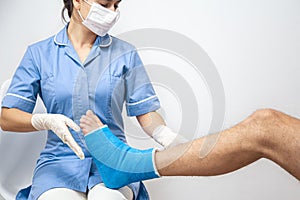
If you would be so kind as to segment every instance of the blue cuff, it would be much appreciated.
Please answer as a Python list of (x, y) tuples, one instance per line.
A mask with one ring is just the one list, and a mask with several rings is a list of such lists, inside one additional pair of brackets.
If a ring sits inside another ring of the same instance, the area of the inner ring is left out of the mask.
[(152, 98), (147, 99), (136, 103), (126, 103), (127, 112), (127, 116), (131, 117), (132, 116), (137, 116), (141, 115), (154, 111), (158, 110), (160, 108), (160, 104), (159, 99), (155, 96)]
[(25, 112), (32, 113), (34, 109), (35, 105), (35, 102), (32, 100), (26, 100), (22, 98), (15, 96), (10, 95), (6, 95), (3, 100), (1, 106), (1, 107), (12, 108), (16, 108), (21, 110)]

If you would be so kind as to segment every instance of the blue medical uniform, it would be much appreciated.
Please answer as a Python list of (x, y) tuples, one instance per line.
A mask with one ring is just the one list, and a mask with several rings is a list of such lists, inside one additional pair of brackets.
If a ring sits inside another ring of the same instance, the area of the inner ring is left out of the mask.
[[(45, 40), (29, 46), (19, 66), (16, 71), (9, 89), (2, 103), (2, 107), (16, 108), (32, 114), (38, 94), (44, 103), (48, 113), (62, 114), (72, 119), (78, 124), (81, 116), (89, 109), (93, 110), (103, 123), (108, 125), (113, 133), (125, 142), (122, 115), (122, 110), (125, 103), (128, 116), (138, 116), (159, 109), (160, 103), (150, 82), (141, 60), (135, 48), (126, 42), (111, 36), (97, 37), (93, 46), (86, 60), (82, 63), (68, 38), (67, 25), (58, 34)], [(31, 186), (20, 191), (16, 199), (24, 199), (35, 200), (44, 192), (52, 188), (62, 187), (84, 192), (101, 182), (101, 177), (86, 147), (82, 133), (77, 133), (70, 129), (75, 140), (82, 148), (86, 157), (84, 160), (80, 160), (69, 147), (60, 140), (52, 131), (48, 131), (48, 135), (46, 145), (39, 158), (35, 169)], [(128, 185), (134, 191), (135, 199), (142, 200), (150, 199), (143, 183), (139, 182)]]

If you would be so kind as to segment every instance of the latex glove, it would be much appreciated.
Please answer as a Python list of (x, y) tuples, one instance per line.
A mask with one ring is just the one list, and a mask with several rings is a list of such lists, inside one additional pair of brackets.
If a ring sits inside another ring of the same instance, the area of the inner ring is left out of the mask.
[(173, 146), (183, 143), (187, 142), (188, 140), (183, 137), (179, 134), (174, 132), (169, 128), (167, 127), (165, 122), (164, 120), (159, 113), (155, 112), (151, 112), (146, 114), (138, 116), (137, 118), (141, 126), (146, 133), (150, 136), (158, 143), (164, 147), (162, 148), (167, 148)]
[(76, 142), (73, 137), (68, 128), (69, 127), (78, 132), (80, 131), (80, 127), (74, 122), (69, 118), (63, 115), (59, 114), (33, 114), (32, 118), (31, 119), (32, 126), (37, 130), (51, 130), (66, 144), (70, 147), (79, 158), (83, 160), (85, 158), (83, 152), (81, 148)]
[(160, 125), (153, 131), (152, 136), (155, 141), (160, 144), (165, 148), (166, 148), (187, 142), (188, 140), (183, 137), (177, 133), (173, 132), (171, 129), (164, 125)]

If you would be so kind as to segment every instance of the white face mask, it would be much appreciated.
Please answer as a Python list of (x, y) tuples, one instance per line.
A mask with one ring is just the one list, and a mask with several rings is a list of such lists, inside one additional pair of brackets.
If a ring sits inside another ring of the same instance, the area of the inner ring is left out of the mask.
[(113, 11), (102, 6), (101, 5), (94, 2), (92, 4), (84, 0), (85, 2), (91, 6), (90, 10), (85, 20), (78, 9), (78, 12), (80, 16), (83, 21), (82, 22), (87, 28), (96, 34), (100, 36), (103, 36), (107, 34), (107, 33), (113, 26), (117, 21), (119, 17), (120, 13), (119, 10)]

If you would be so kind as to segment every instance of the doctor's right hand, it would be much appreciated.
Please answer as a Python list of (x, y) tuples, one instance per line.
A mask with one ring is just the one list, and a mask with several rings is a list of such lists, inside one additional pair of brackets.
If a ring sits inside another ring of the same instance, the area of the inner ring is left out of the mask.
[(85, 158), (83, 152), (81, 148), (76, 142), (73, 137), (68, 128), (69, 127), (78, 132), (80, 131), (80, 127), (73, 121), (69, 118), (63, 115), (59, 114), (33, 114), (31, 119), (31, 123), (33, 127), (37, 130), (51, 130), (65, 143), (71, 148), (78, 157), (82, 160)]

